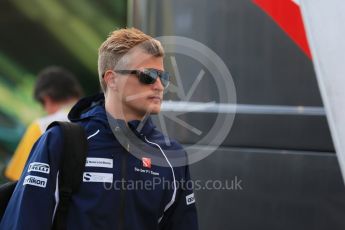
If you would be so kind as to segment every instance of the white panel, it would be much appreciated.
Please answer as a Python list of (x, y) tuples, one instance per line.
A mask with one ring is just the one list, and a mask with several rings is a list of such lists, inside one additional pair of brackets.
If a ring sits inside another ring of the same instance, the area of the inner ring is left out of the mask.
[(343, 176), (345, 179), (345, 12), (345, 0), (300, 0), (300, 5), (309, 43), (313, 57), (313, 61), (322, 98), (325, 106), (328, 122), (330, 126), (333, 142), (334, 143)]

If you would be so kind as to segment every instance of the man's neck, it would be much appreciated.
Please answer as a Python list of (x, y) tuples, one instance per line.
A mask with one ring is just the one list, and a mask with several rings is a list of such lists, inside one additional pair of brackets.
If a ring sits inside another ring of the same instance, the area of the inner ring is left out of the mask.
[(66, 100), (62, 102), (51, 102), (47, 108), (46, 109), (47, 113), (49, 114), (53, 114), (65, 108), (69, 109), (68, 110), (79, 100), (76, 98), (73, 98)]

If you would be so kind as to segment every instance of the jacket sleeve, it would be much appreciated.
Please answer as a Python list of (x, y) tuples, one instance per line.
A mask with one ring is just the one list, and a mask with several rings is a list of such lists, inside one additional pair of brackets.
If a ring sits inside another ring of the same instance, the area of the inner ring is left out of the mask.
[(61, 135), (60, 127), (54, 127), (47, 131), (35, 144), (31, 152), (22, 174), (12, 195), (0, 224), (0, 229), (12, 230), (31, 229), (39, 230), (44, 229), (46, 230), (51, 229), (56, 201), (55, 195), (57, 188), (57, 177), (63, 141)]
[(184, 175), (182, 179), (178, 184), (179, 184), (176, 197), (175, 203), (167, 212), (164, 216), (162, 220), (160, 225), (162, 230), (198, 230), (198, 223), (197, 212), (195, 203), (195, 199), (193, 190), (191, 180), (188, 165), (183, 168), (183, 173)]

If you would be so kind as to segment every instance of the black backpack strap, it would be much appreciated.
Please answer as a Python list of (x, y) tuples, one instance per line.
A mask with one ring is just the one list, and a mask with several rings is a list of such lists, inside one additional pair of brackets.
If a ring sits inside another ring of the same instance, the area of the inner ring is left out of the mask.
[(87, 150), (87, 140), (85, 132), (83, 127), (77, 124), (68, 122), (54, 122), (49, 125), (48, 129), (52, 127), (57, 125), (61, 127), (62, 132), (63, 136), (63, 150), (62, 157), (59, 169), (59, 202), (55, 214), (53, 224), (53, 229), (63, 230), (67, 228), (67, 219), (69, 207), (70, 207), (71, 197), (73, 193), (77, 192), (80, 186), (85, 165)]
[(0, 186), (0, 222), (4, 214), (9, 201), (12, 195), (17, 183), (17, 181), (13, 182), (7, 182), (7, 183)]

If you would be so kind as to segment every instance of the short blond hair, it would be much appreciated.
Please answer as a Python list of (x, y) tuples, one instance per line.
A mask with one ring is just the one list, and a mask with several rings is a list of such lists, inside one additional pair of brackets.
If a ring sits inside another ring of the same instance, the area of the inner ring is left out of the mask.
[(106, 92), (106, 83), (103, 78), (106, 71), (109, 70), (113, 70), (123, 56), (135, 47), (140, 47), (143, 51), (156, 57), (164, 57), (164, 51), (161, 43), (157, 40), (139, 30), (135, 28), (127, 28), (125, 29), (119, 29), (112, 32), (99, 48), (98, 59), (98, 71), (100, 83), (103, 92)]

